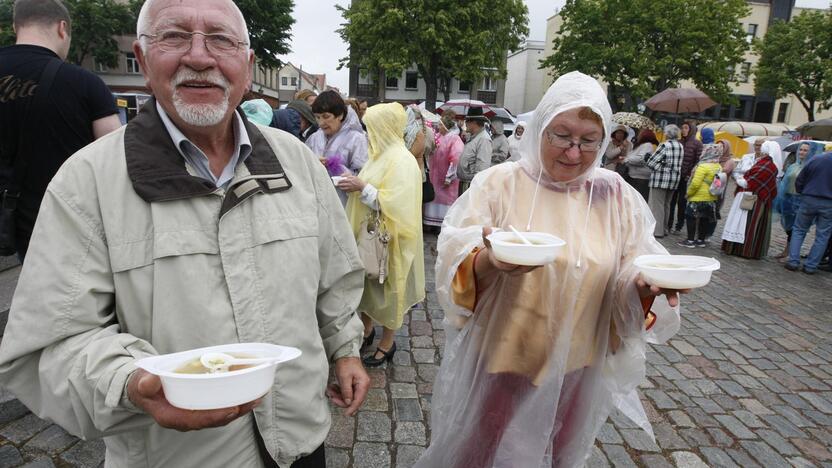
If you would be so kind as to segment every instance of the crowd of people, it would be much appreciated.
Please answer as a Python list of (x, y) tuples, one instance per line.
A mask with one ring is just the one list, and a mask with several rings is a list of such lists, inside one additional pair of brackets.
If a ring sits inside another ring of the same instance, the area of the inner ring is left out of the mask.
[[(141, 8), (133, 50), (154, 96), (128, 125), (103, 133), (112, 110), (108, 105), (84, 117), (93, 122), (89, 141), (60, 167), (44, 190), (0, 349), (0, 380), (36, 414), (83, 438), (105, 437), (107, 463), (126, 467), (213, 466), (323, 468), (331, 402), (353, 416), (366, 398), (371, 383), (365, 369), (393, 361), (397, 333), (410, 309), (426, 297), (423, 231), (438, 230), (435, 290), (445, 314), (446, 347), (431, 399), (431, 441), (417, 467), (578, 466), (585, 461), (605, 420), (616, 407), (647, 431), (651, 426), (635, 388), (644, 380), (647, 343), (664, 343), (680, 329), (681, 292), (646, 284), (633, 263), (639, 255), (668, 253), (657, 239), (688, 229), (681, 247), (704, 247), (714, 234), (730, 176), (737, 186), (722, 236), (724, 253), (751, 258), (767, 255), (774, 211), (791, 237), (785, 267), (798, 270), (801, 247), (813, 222), (818, 233), (802, 271), (811, 274), (823, 267), (832, 224), (832, 157), (808, 142), (786, 159), (775, 142), (761, 140), (735, 165), (729, 144), (691, 122), (664, 127), (662, 141), (649, 128), (636, 132), (613, 123), (608, 97), (595, 79), (576, 71), (560, 76), (546, 92), (529, 122), (519, 122), (511, 135), (476, 106), (459, 116), (449, 110), (436, 119), (416, 106), (345, 99), (337, 91), (301, 92), (283, 108), (273, 109), (263, 100), (245, 100), (255, 60), (243, 15), (231, 0), (147, 0)], [(184, 410), (168, 403), (159, 377), (135, 366), (140, 358), (238, 341), (296, 346), (301, 356), (278, 367), (275, 386), (259, 399), (219, 410)], [(41, 52), (42, 67), (69, 48), (69, 13), (57, 0), (16, 0), (13, 20), (24, 50)], [(555, 262), (537, 267), (507, 263), (496, 257), (488, 235), (516, 227), (557, 236), (567, 242)], [(32, 49), (33, 25), (58, 52)]]

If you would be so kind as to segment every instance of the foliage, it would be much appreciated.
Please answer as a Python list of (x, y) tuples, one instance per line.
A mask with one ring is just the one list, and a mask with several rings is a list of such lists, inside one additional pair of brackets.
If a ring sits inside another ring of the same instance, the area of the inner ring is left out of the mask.
[(294, 0), (234, 0), (246, 19), (251, 41), (251, 47), (258, 59), (261, 68), (279, 68), (283, 63), (276, 57), (290, 53), (291, 28), (295, 21), (292, 15), (294, 4)]
[(521, 38), (527, 35), (528, 10), (522, 0), (472, 0), (462, 3), (450, 0), (352, 0), (350, 7), (337, 6), (346, 21), (338, 31), (343, 39), (350, 44), (350, 56), (341, 60), (341, 65), (398, 74), (415, 64), (418, 72), (426, 83), (426, 100), (429, 109), (433, 110), (440, 78), (445, 82), (452, 76), (464, 81), (475, 81), (490, 73), (496, 76), (505, 76), (506, 52), (518, 48)]
[(577, 69), (608, 83), (610, 96), (623, 96), (624, 102), (612, 102), (616, 110), (635, 110), (638, 103), (667, 88), (677, 86), (683, 81), (691, 81), (701, 90), (717, 101), (728, 102), (732, 100), (730, 84), (733, 66), (740, 62), (748, 46), (739, 20), (751, 12), (745, 0), (669, 0), (659, 3), (652, 0), (568, 0), (560, 13), (563, 22), (553, 42), (553, 53), (541, 61), (541, 68), (550, 68), (554, 77)]
[(765, 37), (761, 40), (755, 41), (754, 49), (761, 57), (755, 69), (755, 84), (757, 91), (766, 90), (780, 98), (790, 94), (795, 96), (807, 112), (810, 122), (815, 120), (815, 109), (822, 110), (832, 108), (832, 11), (806, 11), (795, 17), (789, 22), (777, 21), (769, 28)]
[[(131, 0), (127, 3), (117, 0), (63, 0), (70, 11), (72, 22), (72, 40), (68, 60), (77, 64), (82, 63), (86, 57), (93, 56), (97, 62), (110, 67), (116, 67), (119, 56), (119, 47), (114, 37), (135, 32), (138, 13), (145, 0)], [(281, 63), (277, 56), (286, 54), (290, 51), (291, 27), (294, 22), (292, 15), (294, 4), (293, 0), (235, 0), (246, 19), (251, 39), (251, 46), (258, 58), (261, 67), (279, 67)], [(0, 0), (0, 46), (13, 44), (15, 39), (11, 26), (13, 0)]]

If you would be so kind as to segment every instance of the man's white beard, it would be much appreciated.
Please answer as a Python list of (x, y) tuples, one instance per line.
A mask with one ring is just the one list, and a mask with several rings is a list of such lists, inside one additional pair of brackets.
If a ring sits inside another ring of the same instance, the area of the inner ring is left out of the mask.
[[(229, 84), (225, 77), (215, 70), (210, 72), (197, 72), (182, 66), (177, 72), (173, 79), (174, 92), (173, 97), (173, 105), (179, 117), (186, 123), (193, 126), (206, 127), (219, 124), (226, 115), (229, 105)], [(196, 80), (209, 82), (224, 89), (224, 95), (222, 101), (216, 104), (192, 104), (184, 102), (178, 91), (180, 84), (190, 80)]]

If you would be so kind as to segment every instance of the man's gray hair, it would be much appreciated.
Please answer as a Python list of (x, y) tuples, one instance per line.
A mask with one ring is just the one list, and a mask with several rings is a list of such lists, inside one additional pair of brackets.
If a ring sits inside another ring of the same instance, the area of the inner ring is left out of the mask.
[[(146, 38), (142, 37), (142, 34), (150, 34), (151, 19), (149, 13), (151, 7), (157, 0), (146, 0), (139, 12), (137, 23), (137, 35), (142, 51), (146, 51)], [(236, 11), (240, 21), (244, 37), (242, 39), (250, 46), (251, 43), (247, 26), (245, 19), (242, 13), (234, 2), (230, 0), (229, 1), (234, 7), (234, 11)]]
[(59, 0), (15, 0), (13, 8), (13, 23), (15, 28), (19, 29), (26, 26), (35, 25), (50, 26), (61, 21), (65, 21), (69, 30), (71, 25), (71, 21), (69, 12), (66, 6)]
[(664, 132), (666, 139), (672, 140), (676, 140), (680, 138), (681, 133), (681, 129), (677, 125), (673, 124), (670, 124), (664, 127)]

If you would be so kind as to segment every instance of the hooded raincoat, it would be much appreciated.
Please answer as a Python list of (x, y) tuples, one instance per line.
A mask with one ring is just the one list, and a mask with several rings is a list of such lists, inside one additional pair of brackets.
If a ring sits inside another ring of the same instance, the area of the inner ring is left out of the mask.
[[(403, 138), (406, 118), (404, 109), (396, 103), (373, 105), (364, 116), (370, 143), (370, 158), (358, 176), (363, 181), (373, 186), (377, 191), (376, 201), (381, 213), (382, 220), (390, 235), (388, 263), (388, 277), (383, 285), (373, 280), (365, 279), (364, 291), (358, 310), (365, 313), (375, 321), (390, 329), (401, 328), (404, 313), (413, 305), (423, 300), (425, 296), (424, 258), (421, 220), (421, 175), (416, 161), (406, 147)], [(349, 220), (357, 239), (359, 229), (366, 217), (372, 214), (371, 208), (361, 201), (361, 192), (352, 192), (349, 197), (346, 209)]]
[[(314, 153), (320, 157), (328, 158), (336, 155), (340, 156), (344, 166), (355, 175), (360, 171), (368, 159), (367, 137), (364, 131), (359, 118), (351, 106), (347, 106), (347, 114), (338, 133), (328, 138), (323, 130), (319, 130), (310, 136), (305, 143)], [(344, 205), (347, 199), (347, 195), (338, 189), (339, 197)]]
[[(663, 298), (657, 298), (651, 308), (658, 318), (650, 331), (645, 331), (645, 311), (635, 285), (637, 273), (632, 261), (641, 254), (667, 253), (652, 237), (654, 221), (642, 197), (617, 174), (597, 167), (610, 139), (607, 131), (594, 163), (586, 172), (570, 182), (553, 182), (541, 167), (541, 143), (543, 132), (555, 116), (570, 109), (587, 107), (600, 116), (608, 129), (612, 114), (604, 92), (595, 80), (576, 71), (562, 76), (546, 92), (522, 140), (522, 161), (498, 165), (477, 175), (468, 191), (459, 198), (446, 217), (438, 244), (436, 283), (438, 298), (445, 311), (446, 345), (444, 358), (435, 384), (431, 411), (432, 442), (416, 467), (523, 467), (582, 466), (601, 426), (616, 405), (648, 431), (650, 426), (635, 390), (645, 375), (645, 342), (663, 342), (679, 328), (678, 309), (671, 309)], [(483, 246), (482, 227), (528, 226), (533, 231), (549, 232), (567, 241), (556, 261), (519, 277), (502, 274), (473, 278), (472, 251)]]

